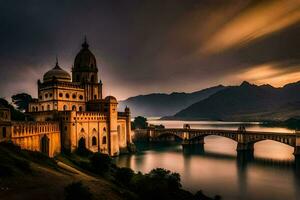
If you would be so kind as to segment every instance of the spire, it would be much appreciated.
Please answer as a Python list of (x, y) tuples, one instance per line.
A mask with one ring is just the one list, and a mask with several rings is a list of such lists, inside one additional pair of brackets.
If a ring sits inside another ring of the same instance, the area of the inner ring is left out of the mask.
[(84, 39), (84, 43), (82, 45), (83, 48), (88, 48), (89, 46), (87, 42), (87, 38), (85, 34)]
[(56, 55), (56, 63), (54, 69), (60, 69), (59, 65), (58, 64), (58, 57)]

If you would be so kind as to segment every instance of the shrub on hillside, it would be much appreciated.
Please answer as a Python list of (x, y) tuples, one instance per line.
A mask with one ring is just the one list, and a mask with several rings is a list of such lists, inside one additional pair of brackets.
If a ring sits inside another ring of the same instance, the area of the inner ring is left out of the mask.
[(134, 171), (132, 169), (123, 167), (124, 168), (117, 168), (115, 174), (115, 179), (120, 183), (124, 185), (128, 185), (129, 184), (131, 180), (134, 175)]
[(89, 189), (89, 188), (83, 185), (82, 182), (78, 181), (80, 182), (74, 182), (65, 187), (64, 191), (65, 193), (65, 200), (91, 200), (93, 195), (92, 194)]
[(94, 173), (101, 174), (105, 174), (103, 173), (109, 172), (110, 168), (112, 164), (111, 158), (106, 154), (98, 153), (94, 153), (90, 158), (91, 169), (92, 169)]
[(178, 173), (173, 173), (167, 170), (161, 168), (157, 168), (144, 175), (141, 173), (136, 174), (132, 177), (130, 187), (134, 191), (139, 195), (140, 199), (185, 199), (193, 195), (182, 190), (181, 191), (180, 176)]

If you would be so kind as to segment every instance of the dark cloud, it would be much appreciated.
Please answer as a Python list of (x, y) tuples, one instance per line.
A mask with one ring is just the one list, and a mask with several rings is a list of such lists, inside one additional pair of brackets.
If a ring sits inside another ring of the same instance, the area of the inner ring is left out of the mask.
[[(235, 84), (245, 79), (260, 83), (267, 81), (275, 83), (274, 75), (279, 74), (285, 78), (285, 82), (275, 82), (279, 85), (297, 79), (300, 70), (299, 39), (300, 28), (299, 24), (300, 14), (300, 2), (293, 0), (280, 1), (220, 0), (159, 0), (130, 0), (126, 1), (118, 0), (88, 0), (84, 1), (74, 0), (40, 1), (36, 0), (21, 1), (10, 0), (0, 0), (0, 95), (8, 98), (16, 92), (25, 91), (35, 96), (37, 79), (41, 78), (44, 73), (53, 66), (57, 54), (61, 67), (70, 70), (84, 36), (87, 35), (91, 49), (97, 57), (100, 76), (104, 83), (104, 91), (106, 95), (113, 95), (122, 98), (142, 93), (156, 92), (191, 91), (218, 84)], [(264, 72), (263, 76), (252, 77), (253, 72), (257, 69)]]

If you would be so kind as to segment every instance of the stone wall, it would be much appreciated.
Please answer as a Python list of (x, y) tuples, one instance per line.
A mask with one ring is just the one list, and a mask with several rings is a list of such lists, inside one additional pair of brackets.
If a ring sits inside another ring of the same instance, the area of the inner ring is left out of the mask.
[(59, 123), (55, 122), (13, 122), (11, 128), (11, 141), (22, 148), (27, 150), (43, 152), (50, 157), (54, 156), (61, 152), (60, 133), (59, 127)]

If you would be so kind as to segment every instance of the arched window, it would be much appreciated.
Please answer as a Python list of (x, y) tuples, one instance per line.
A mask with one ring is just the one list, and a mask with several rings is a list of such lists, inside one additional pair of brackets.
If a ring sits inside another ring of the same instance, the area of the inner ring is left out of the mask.
[(3, 126), (2, 131), (3, 138), (6, 138), (6, 134), (7, 136), (6, 131), (6, 127), (4, 127)]
[(71, 97), (70, 96), (67, 92), (65, 96), (67, 97), (65, 98), (67, 98)]
[(50, 108), (50, 105), (47, 105), (47, 109), (49, 112)]
[(106, 132), (106, 128), (104, 126), (103, 131)]
[(106, 144), (106, 136), (103, 136), (102, 140), (102, 144)]
[(119, 144), (121, 141), (121, 128), (119, 124), (117, 127), (118, 138)]
[(74, 104), (72, 107), (73, 112), (74, 111), (76, 111), (76, 106)]
[(72, 97), (74, 99), (76, 99), (77, 96), (75, 95), (77, 94), (73, 94)]
[(92, 146), (98, 145), (97, 144), (97, 139), (94, 135), (92, 138)]
[(83, 111), (82, 106), (79, 106), (79, 110), (80, 112)]
[(80, 95), (79, 98), (81, 101), (83, 99), (83, 95)]
[(44, 111), (44, 106), (42, 106), (42, 111)]
[(48, 98), (48, 93), (46, 93), (45, 96), (45, 98)]
[(59, 97), (63, 97), (63, 93), (59, 93)]
[(38, 107), (36, 105), (36, 110), (35, 108), (36, 112), (38, 111)]
[(64, 105), (63, 108), (64, 111), (68, 110), (67, 109), (67, 105)]
[(34, 105), (32, 108), (33, 113), (34, 112), (36, 111)]
[(81, 132), (84, 132), (84, 129), (82, 127)]

